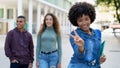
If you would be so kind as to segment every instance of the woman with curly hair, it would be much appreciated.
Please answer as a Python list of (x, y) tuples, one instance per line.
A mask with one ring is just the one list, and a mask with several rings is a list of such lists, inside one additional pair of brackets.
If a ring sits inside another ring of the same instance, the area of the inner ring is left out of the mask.
[(104, 62), (105, 62), (106, 58), (106, 56), (104, 55), (101, 56), (100, 54), (101, 46), (101, 31), (99, 30), (97, 30), (90, 28), (90, 24), (93, 23), (94, 19), (95, 20), (96, 15), (94, 6), (91, 5), (91, 4), (84, 2), (78, 2), (70, 8), (68, 15), (68, 17), (72, 25), (77, 27), (78, 28), (70, 33), (72, 34), (69, 34), (70, 38), (70, 42), (74, 52), (73, 57), (72, 57), (70, 62), (68, 68), (101, 68), (100, 64)]
[(37, 38), (37, 42), (36, 55), (36, 67), (39, 68), (61, 68), (61, 39), (60, 28), (59, 23), (55, 15), (51, 13), (47, 13), (44, 18), (43, 24), (40, 30)]

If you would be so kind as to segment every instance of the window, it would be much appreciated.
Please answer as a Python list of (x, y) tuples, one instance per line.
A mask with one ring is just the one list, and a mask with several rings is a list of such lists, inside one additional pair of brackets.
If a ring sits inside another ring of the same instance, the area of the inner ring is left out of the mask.
[(13, 9), (7, 9), (7, 18), (9, 19), (13, 19)]
[(0, 18), (3, 18), (3, 14), (4, 14), (3, 8), (0, 8)]

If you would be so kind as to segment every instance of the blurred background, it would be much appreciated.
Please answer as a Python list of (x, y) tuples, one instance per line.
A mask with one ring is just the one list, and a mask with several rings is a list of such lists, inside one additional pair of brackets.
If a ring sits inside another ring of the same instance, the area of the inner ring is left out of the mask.
[(83, 2), (85, 1), (90, 3), (94, 5), (96, 10), (96, 20), (94, 22), (97, 26), (92, 25), (92, 27), (97, 28), (103, 30), (110, 27), (108, 26), (111, 24), (116, 24), (120, 22), (120, 11), (119, 4), (119, 1), (115, 3), (118, 3), (119, 5), (116, 4), (118, 6), (115, 6), (114, 1), (114, 0), (4, 0), (0, 0), (0, 34), (3, 35), (7, 33), (7, 32), (15, 27), (16, 19), (17, 16), (22, 15), (26, 16), (27, 21), (26, 21), (27, 23), (25, 27), (29, 32), (33, 34), (37, 34), (39, 30), (40, 26), (43, 22), (43, 18), (46, 13), (50, 12), (55, 14), (58, 18), (60, 22), (62, 33), (64, 33), (65, 34), (70, 32), (74, 27), (70, 24), (68, 19), (67, 16), (70, 7), (76, 2), (82, 1)]
[[(71, 57), (73, 52), (69, 42), (69, 38), (66, 34), (70, 33), (75, 27), (71, 25), (68, 19), (68, 12), (71, 6), (77, 2), (87, 2), (92, 4), (93, 5), (94, 5), (96, 12), (96, 19), (92, 25), (91, 23), (91, 28), (98, 29), (99, 29), (102, 31), (103, 37), (102, 35), (103, 40), (106, 40), (105, 53), (107, 56), (107, 60), (103, 65), (102, 63), (102, 68), (120, 68), (120, 64), (119, 66), (120, 61), (118, 60), (120, 56), (120, 33), (119, 35), (120, 30), (120, 26), (118, 26), (120, 22), (120, 0), (0, 0), (0, 44), (1, 42), (0, 49), (0, 66), (3, 68), (9, 68), (9, 61), (7, 57), (5, 57), (4, 50), (4, 45), (5, 39), (7, 32), (11, 30), (16, 27), (16, 20), (17, 16), (22, 15), (26, 16), (26, 21), (27, 23), (25, 27), (33, 36), (34, 44), (36, 48), (36, 37), (39, 30), (43, 22), (43, 19), (46, 13), (50, 12), (55, 14), (60, 22), (62, 34), (62, 43), (63, 53), (62, 64), (62, 68), (67, 68), (67, 66)], [(116, 35), (114, 35), (113, 30), (115, 28), (116, 32)], [(34, 62), (34, 68), (35, 68), (35, 60)], [(115, 26), (112, 28), (109, 26)]]

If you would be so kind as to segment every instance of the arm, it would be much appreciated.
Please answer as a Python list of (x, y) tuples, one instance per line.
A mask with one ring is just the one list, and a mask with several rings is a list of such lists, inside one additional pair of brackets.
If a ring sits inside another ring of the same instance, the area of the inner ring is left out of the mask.
[(30, 34), (30, 39), (29, 46), (30, 54), (30, 58), (31, 58), (29, 62), (32, 63), (33, 63), (34, 59), (34, 46), (32, 36)]
[(37, 40), (36, 53), (36, 61), (40, 60), (39, 59), (39, 55), (40, 53), (41, 41), (40, 43), (41, 39), (41, 36), (39, 35), (37, 36)]
[(70, 38), (70, 42), (72, 47), (74, 51), (74, 53), (78, 58), (83, 59), (84, 57), (84, 42), (81, 37), (80, 38), (76, 31), (75, 31), (71, 33)]
[(58, 64), (59, 63), (61, 63), (62, 51), (62, 47), (61, 42), (62, 44), (61, 39), (61, 35), (59, 35), (57, 36), (58, 48), (59, 60)]
[[(100, 64), (104, 63), (106, 60), (106, 55), (102, 54), (105, 42), (103, 42), (101, 43), (100, 54)], [(99, 36), (101, 42), (101, 37), (102, 35), (100, 30), (96, 30), (98, 36)]]
[(13, 60), (14, 58), (12, 55), (11, 50), (12, 38), (12, 33), (10, 32), (9, 31), (6, 37), (4, 51), (5, 49), (5, 55), (11, 59), (9, 60)]
[(39, 56), (41, 44), (40, 45), (41, 41), (40, 43), (41, 39), (41, 36), (39, 35), (37, 36), (37, 40), (36, 53), (36, 68), (40, 67), (39, 66)]

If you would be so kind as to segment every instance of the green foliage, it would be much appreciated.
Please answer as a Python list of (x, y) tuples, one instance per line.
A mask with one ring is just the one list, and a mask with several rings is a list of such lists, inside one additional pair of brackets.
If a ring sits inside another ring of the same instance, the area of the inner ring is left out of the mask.
[(120, 0), (96, 0), (96, 4), (99, 5), (104, 6), (111, 7), (111, 6), (115, 8), (115, 16), (119, 23), (120, 23)]

